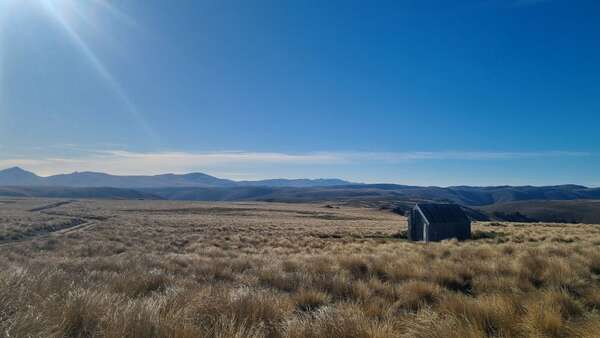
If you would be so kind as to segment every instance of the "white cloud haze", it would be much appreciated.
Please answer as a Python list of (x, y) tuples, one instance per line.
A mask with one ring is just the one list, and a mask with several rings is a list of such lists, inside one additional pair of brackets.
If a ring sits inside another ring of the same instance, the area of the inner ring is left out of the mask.
[(501, 152), (467, 151), (409, 152), (319, 152), (299, 154), (292, 153), (227, 151), (221, 152), (151, 152), (147, 153), (118, 150), (98, 150), (83, 152), (75, 156), (27, 157), (18, 157), (0, 158), (0, 168), (19, 166), (43, 176), (76, 171), (96, 171), (122, 175), (146, 175), (166, 173), (185, 173), (199, 171), (203, 172), (208, 171), (213, 174), (226, 177), (227, 173), (239, 166), (248, 167), (256, 167), (272, 165), (281, 166), (318, 166), (360, 164), (382, 164), (422, 161), (450, 161), (454, 160), (475, 161), (508, 160), (520, 160), (542, 158), (579, 157), (592, 155), (585, 152), (550, 151), (534, 152)]

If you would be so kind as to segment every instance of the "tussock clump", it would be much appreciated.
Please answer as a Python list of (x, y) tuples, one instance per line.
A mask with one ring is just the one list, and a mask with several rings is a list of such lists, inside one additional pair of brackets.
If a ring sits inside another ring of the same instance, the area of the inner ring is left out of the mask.
[(452, 315), (448, 316), (432, 310), (424, 310), (410, 317), (406, 318), (404, 333), (401, 337), (412, 338), (477, 338), (486, 337), (486, 333), (470, 323), (464, 321), (460, 321), (457, 317)]
[(547, 280), (548, 274), (548, 268), (549, 264), (546, 258), (541, 256), (541, 255), (529, 252), (526, 252), (526, 254), (520, 258), (519, 263), (520, 269), (519, 276), (522, 287), (526, 288), (530, 285), (536, 288), (542, 287)]
[(545, 292), (542, 299), (542, 303), (547, 307), (554, 308), (558, 309), (563, 319), (568, 320), (580, 318), (585, 312), (583, 305), (578, 301), (571, 296), (566, 290), (563, 289), (559, 290), (552, 290)]
[(460, 267), (438, 266), (433, 272), (433, 280), (442, 286), (450, 290), (464, 293), (469, 294), (472, 292), (473, 282), (473, 273), (464, 267)]
[(575, 335), (575, 331), (563, 317), (559, 306), (555, 304), (537, 303), (531, 303), (526, 308), (526, 314), (524, 320), (520, 323), (527, 336), (536, 337), (534, 336), (551, 337), (571, 337)]
[(196, 262), (192, 269), (196, 275), (197, 279), (209, 282), (220, 281), (234, 281), (236, 278), (231, 266), (225, 262), (221, 259), (216, 260), (212, 261), (203, 259), (203, 260)]
[(292, 299), (295, 304), (297, 309), (304, 312), (314, 311), (322, 307), (330, 302), (330, 296), (327, 294), (319, 291), (313, 290), (307, 290), (303, 289), (293, 295)]
[(212, 332), (225, 323), (230, 322), (227, 326), (236, 330), (268, 333), (272, 334), (278, 331), (285, 318), (291, 314), (294, 308), (293, 303), (289, 298), (267, 291), (242, 288), (230, 290), (210, 288), (201, 292), (195, 297), (191, 317), (198, 326), (208, 328)]
[(427, 274), (427, 267), (423, 256), (408, 252), (401, 257), (385, 255), (379, 259), (375, 259), (372, 267), (373, 273), (376, 277), (382, 280), (398, 283), (410, 280), (423, 278), (423, 276)]
[(600, 254), (596, 253), (594, 254), (592, 254), (589, 258), (589, 268), (592, 274), (600, 275)]
[(313, 337), (369, 338), (400, 337), (399, 330), (392, 325), (392, 323), (385, 321), (372, 321), (364, 315), (359, 306), (350, 303), (346, 303), (335, 307), (324, 307), (317, 311), (312, 317), (302, 316), (287, 323), (285, 332), (285, 336), (290, 338)]
[(75, 290), (69, 294), (62, 311), (59, 329), (61, 333), (68, 337), (85, 337), (94, 336), (99, 329), (103, 308), (103, 295), (96, 293), (83, 290)]
[(282, 262), (281, 267), (284, 272), (289, 273), (298, 272), (302, 268), (302, 264), (298, 261), (289, 259)]
[(150, 272), (148, 273), (126, 273), (117, 275), (112, 281), (112, 287), (115, 292), (122, 293), (134, 298), (147, 296), (155, 292), (162, 292), (167, 289), (171, 282), (169, 277), (159, 272)]
[(347, 300), (351, 298), (353, 294), (352, 285), (350, 278), (345, 274), (337, 274), (330, 276), (315, 276), (313, 284), (316, 289), (322, 290), (328, 293), (335, 299), (339, 301), (342, 300)]
[(291, 292), (297, 290), (301, 284), (301, 280), (302, 276), (297, 273), (286, 273), (279, 270), (261, 270), (258, 276), (259, 280), (263, 286), (277, 289), (282, 291)]
[(364, 258), (355, 256), (351, 257), (344, 257), (339, 260), (339, 264), (342, 268), (347, 270), (354, 279), (363, 279), (369, 276), (369, 265)]
[(431, 306), (439, 301), (443, 290), (437, 285), (433, 283), (420, 281), (410, 281), (399, 286), (397, 290), (398, 300), (391, 306), (397, 311), (402, 311), (415, 312), (425, 307)]
[(455, 318), (455, 321), (464, 327), (472, 327), (478, 332), (483, 332), (486, 336), (497, 337), (511, 337), (520, 335), (521, 333), (515, 324), (523, 313), (523, 310), (518, 298), (512, 295), (493, 295), (474, 298), (462, 295), (448, 295), (440, 304), (438, 309), (443, 313)]

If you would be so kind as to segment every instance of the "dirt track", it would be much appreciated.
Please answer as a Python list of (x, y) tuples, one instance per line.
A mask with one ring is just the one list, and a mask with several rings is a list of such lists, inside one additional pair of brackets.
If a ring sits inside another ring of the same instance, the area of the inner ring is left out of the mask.
[[(98, 219), (87, 219), (84, 217), (79, 217), (80, 219), (84, 219), (85, 221), (76, 225), (49, 232), (23, 239), (15, 240), (11, 241), (7, 241), (0, 243), (0, 248), (3, 247), (20, 244), (34, 240), (39, 239), (58, 236), (66, 234), (90, 229), (98, 223)], [(29, 212), (35, 212), (46, 213), (45, 211), (60, 207), (78, 201), (72, 200), (67, 201), (63, 201), (46, 205), (41, 207), (34, 208), (29, 210)]]
[(55, 208), (72, 203), (77, 201), (71, 200), (69, 201), (63, 201), (55, 203), (54, 203), (40, 207), (28, 210), (31, 212), (39, 212)]

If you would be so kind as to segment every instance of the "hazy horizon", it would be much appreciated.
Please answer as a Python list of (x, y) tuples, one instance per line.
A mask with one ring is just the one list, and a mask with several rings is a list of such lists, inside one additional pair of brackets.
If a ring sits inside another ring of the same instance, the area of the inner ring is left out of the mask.
[[(139, 174), (115, 173), (93, 170), (80, 171), (60, 172), (44, 175), (35, 172), (19, 166), (4, 168), (0, 167), (0, 172), (12, 169), (18, 169), (32, 173), (42, 178), (48, 178), (54, 176), (86, 173), (101, 174), (105, 174), (124, 177), (131, 176), (146, 176), (150, 177), (154, 176), (167, 175), (203, 174), (222, 179), (230, 180), (236, 182), (240, 182), (247, 181), (251, 182), (255, 181), (274, 180), (342, 180), (352, 184), (393, 184), (410, 186), (411, 185), (424, 187), (428, 186), (446, 188), (460, 186), (465, 186), (478, 187), (475, 185), (461, 184), (442, 186), (444, 185), (429, 185), (409, 184), (401, 182), (389, 182), (381, 181), (365, 182), (348, 180), (342, 177), (260, 177), (245, 179), (239, 179), (227, 177), (223, 177), (206, 172), (201, 171), (175, 172), (161, 172), (146, 174)], [(488, 185), (484, 185), (479, 187), (505, 186), (531, 186), (535, 187), (554, 186), (579, 185), (582, 184), (570, 183), (560, 183), (562, 184), (542, 185), (533, 185), (529, 184), (517, 185), (504, 184)], [(588, 185), (587, 188), (596, 188), (600, 186)]]

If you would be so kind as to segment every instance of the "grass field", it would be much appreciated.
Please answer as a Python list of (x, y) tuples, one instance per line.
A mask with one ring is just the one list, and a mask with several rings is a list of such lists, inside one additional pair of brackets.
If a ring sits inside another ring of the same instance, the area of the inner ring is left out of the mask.
[(600, 337), (600, 225), (562, 224), (474, 223), (474, 239), (466, 242), (447, 241), (433, 244), (413, 243), (404, 240), (405, 218), (387, 211), (322, 204), (228, 203), (198, 203), (151, 201), (70, 201), (34, 199), (0, 199), (0, 336), (11, 337)]

